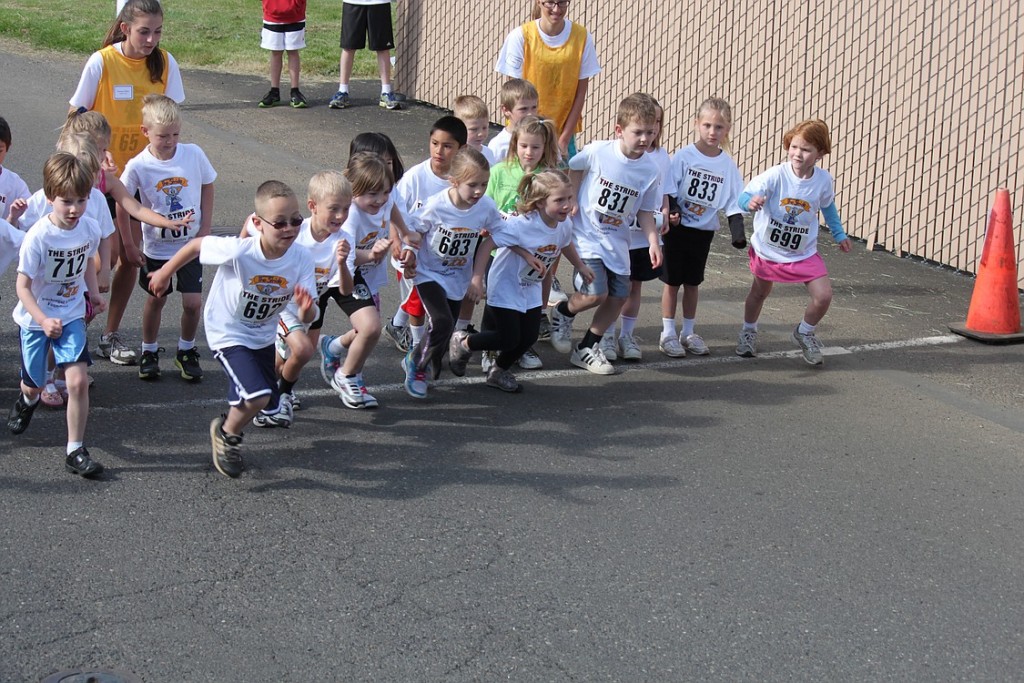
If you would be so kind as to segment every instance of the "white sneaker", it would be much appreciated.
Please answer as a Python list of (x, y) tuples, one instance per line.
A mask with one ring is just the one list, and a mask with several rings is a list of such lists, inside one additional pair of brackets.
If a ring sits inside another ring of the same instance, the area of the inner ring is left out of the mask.
[(614, 361), (618, 359), (617, 342), (614, 332), (608, 332), (600, 339), (600, 347), (603, 354), (608, 361)]
[(749, 358), (756, 357), (757, 353), (756, 347), (757, 339), (757, 332), (753, 330), (741, 330), (738, 337), (738, 344), (735, 351), (738, 356)]
[(624, 360), (638, 361), (642, 360), (642, 352), (639, 345), (639, 339), (633, 335), (625, 335), (619, 337), (618, 341), (619, 347), (619, 356)]
[(600, 344), (596, 344), (592, 347), (573, 349), (570, 359), (571, 363), (576, 366), (587, 370), (592, 373), (600, 375), (611, 375), (615, 373), (615, 368), (605, 357), (600, 347)]
[(366, 409), (373, 409), (379, 407), (379, 401), (369, 393), (365, 385), (363, 377), (361, 373), (358, 373), (356, 379), (361, 391), (363, 400), (363, 404)]
[(518, 360), (517, 363), (520, 368), (527, 370), (543, 369), (543, 362), (531, 346)]
[(481, 370), (486, 375), (494, 365), (496, 361), (496, 352), (492, 351), (483, 351), (481, 357)]
[(674, 358), (681, 358), (686, 356), (686, 350), (675, 335), (662, 337), (659, 342), (659, 348), (661, 352), (667, 356)]
[(805, 334), (799, 333), (799, 326), (793, 330), (793, 338), (800, 347), (803, 353), (803, 358), (808, 364), (817, 365), (823, 364), (822, 345), (820, 341), (813, 332)]
[(341, 400), (346, 407), (354, 409), (361, 409), (365, 407), (363, 395), (356, 376), (348, 377), (339, 371), (334, 374), (332, 378), (331, 385), (338, 393)]
[(97, 350), (97, 355), (108, 359), (112, 362), (119, 365), (134, 365), (137, 361), (137, 356), (135, 352), (124, 344), (116, 331), (108, 335), (101, 335)]
[(703, 339), (698, 335), (693, 333), (679, 340), (688, 353), (699, 356), (705, 355), (709, 355), (710, 351)]
[(555, 349), (561, 353), (569, 353), (572, 349), (572, 327), (575, 316), (565, 316), (560, 313), (556, 307), (551, 309), (550, 313), (551, 319), (550, 327), (551, 331), (550, 342)]
[(553, 278), (548, 300), (548, 306), (553, 307), (564, 301), (568, 301), (568, 296), (562, 289), (557, 277)]
[(275, 413), (259, 412), (253, 419), (254, 426), (265, 428), (281, 427), (282, 428), (289, 428), (293, 421), (293, 406), (291, 400), (290, 394), (284, 394), (280, 396), (278, 409)]

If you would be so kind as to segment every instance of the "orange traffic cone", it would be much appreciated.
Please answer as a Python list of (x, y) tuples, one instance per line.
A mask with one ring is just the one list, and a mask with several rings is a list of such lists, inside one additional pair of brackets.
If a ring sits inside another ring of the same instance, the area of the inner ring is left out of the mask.
[(958, 324), (950, 324), (949, 329), (955, 333), (986, 343), (1013, 343), (1024, 342), (1024, 335), (1021, 331), (1020, 304), (1009, 191), (1001, 188), (996, 191), (995, 200), (990, 216), (981, 258), (966, 322)]

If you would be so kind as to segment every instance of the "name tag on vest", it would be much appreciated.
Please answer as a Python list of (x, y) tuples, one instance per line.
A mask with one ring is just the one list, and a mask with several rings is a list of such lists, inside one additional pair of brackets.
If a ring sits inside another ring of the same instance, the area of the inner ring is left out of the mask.
[(115, 85), (113, 88), (113, 100), (133, 100), (134, 98), (133, 86), (129, 84), (130, 85)]

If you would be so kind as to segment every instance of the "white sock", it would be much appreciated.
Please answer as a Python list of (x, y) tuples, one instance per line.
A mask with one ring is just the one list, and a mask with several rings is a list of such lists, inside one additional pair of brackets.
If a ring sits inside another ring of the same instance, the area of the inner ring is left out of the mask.
[(40, 401), (41, 395), (38, 395), (33, 398), (29, 397), (22, 392), (22, 399), (25, 404), (29, 406), (35, 405)]
[(339, 84), (339, 92), (346, 93), (350, 92), (349, 91), (349, 85), (347, 84)]
[(392, 318), (392, 324), (397, 327), (404, 327), (408, 325), (409, 321), (409, 314), (403, 309), (399, 308), (396, 312)]
[(747, 331), (756, 332), (757, 330), (757, 322), (749, 323), (744, 321), (742, 329), (743, 331)]
[(150, 352), (154, 353), (158, 351), (159, 347), (159, 342), (147, 343), (143, 342), (142, 347), (142, 352)]
[(687, 318), (683, 317), (682, 322), (683, 322), (681, 336), (685, 338), (694, 333), (695, 318)]
[(802, 320), (798, 327), (798, 332), (801, 334), (810, 334), (814, 332), (816, 328), (816, 326), (808, 324), (807, 322)]
[(623, 315), (620, 318), (621, 330), (620, 337), (631, 337), (635, 329), (637, 318), (635, 317), (630, 317)]
[(74, 442), (68, 441), (66, 449), (66, 454), (69, 455), (79, 448), (83, 447), (84, 442)]
[(662, 318), (663, 329), (662, 334), (662, 338), (670, 338), (676, 336), (675, 318)]
[(336, 356), (340, 356), (345, 352), (345, 348), (342, 343), (342, 336), (339, 335), (333, 339), (328, 345), (328, 351), (332, 354)]
[(195, 340), (186, 340), (182, 338), (179, 338), (178, 347), (179, 350), (184, 351), (192, 350), (195, 346)]
[(459, 318), (455, 325), (455, 330), (458, 331), (462, 330), (463, 331), (467, 329), (471, 322), (471, 321), (467, 319), (463, 319)]
[(392, 85), (390, 84), (383, 84), (382, 82), (381, 89), (381, 93), (384, 94), (393, 92)]
[(425, 325), (410, 325), (409, 328), (411, 332), (413, 346), (418, 345), (420, 341), (423, 337), (425, 333), (426, 327)]

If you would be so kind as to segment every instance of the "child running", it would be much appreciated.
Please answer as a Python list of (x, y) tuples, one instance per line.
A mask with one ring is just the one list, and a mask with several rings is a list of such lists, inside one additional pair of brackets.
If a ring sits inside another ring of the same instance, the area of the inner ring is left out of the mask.
[(426, 372), (429, 367), (435, 380), (440, 374), (442, 356), (446, 353), (463, 297), (478, 301), (483, 293), (483, 268), (474, 274), (476, 248), (483, 231), (493, 235), (503, 229), (503, 221), (493, 200), (485, 195), (490, 167), (483, 155), (472, 148), (466, 147), (459, 151), (451, 165), (450, 188), (431, 197), (416, 215), (415, 229), (424, 233), (416, 258), (415, 285), (430, 320), (429, 332), (403, 359), (406, 392), (415, 399), (426, 399), (428, 390)]
[[(542, 303), (541, 281), (545, 272), (563, 252), (585, 282), (590, 283), (595, 274), (578, 256), (572, 244), (572, 223), (568, 218), (573, 202), (573, 188), (568, 178), (561, 171), (550, 170), (526, 175), (519, 181), (517, 215), (508, 219), (503, 228), (486, 239), (482, 248), (500, 247), (488, 275), (488, 297), (484, 312), (484, 331), (474, 334), (459, 330), (453, 334), (449, 349), (449, 364), (454, 375), (462, 376), (473, 350), (499, 350), (494, 366), (488, 370), (486, 384), (507, 392), (518, 392), (522, 387), (509, 369), (536, 341), (541, 317)], [(483, 262), (477, 264), (476, 271), (482, 276)]]
[[(492, 168), (487, 193), (495, 202), (503, 216), (507, 218), (517, 214), (517, 203), (520, 198), (519, 186), (524, 175), (542, 170), (557, 168), (558, 154), (554, 124), (550, 119), (541, 119), (535, 116), (526, 116), (521, 119), (513, 131), (506, 158)], [(523, 369), (539, 369), (543, 367), (543, 362), (531, 346), (515, 361)], [(482, 368), (487, 374), (494, 359), (494, 354), (486, 350), (482, 356)], [(539, 337), (548, 315), (548, 305), (546, 297), (542, 303)], [(544, 281), (549, 281), (545, 268)], [(484, 321), (481, 329), (487, 329)]]
[(783, 148), (787, 150), (788, 161), (772, 168), (752, 180), (740, 195), (739, 206), (755, 213), (750, 251), (750, 267), (754, 280), (745, 302), (743, 327), (740, 332), (736, 353), (742, 357), (755, 357), (757, 353), (757, 322), (764, 303), (775, 282), (803, 282), (810, 297), (802, 320), (793, 331), (792, 337), (801, 349), (804, 360), (811, 365), (823, 365), (822, 345), (815, 333), (816, 327), (828, 310), (832, 297), (832, 289), (825, 264), (817, 250), (818, 218), (819, 211), (842, 252), (849, 252), (852, 245), (845, 232), (836, 206), (832, 175), (815, 165), (831, 150), (830, 132), (824, 121), (815, 119), (802, 121), (783, 135)]
[(4, 118), (0, 116), (0, 218), (12, 224), (17, 225), (19, 219), (26, 207), (27, 201), (31, 194), (26, 183), (18, 174), (3, 166), (6, 156), (12, 145), (12, 136), (10, 126)]
[[(704, 281), (707, 260), (715, 233), (720, 226), (718, 213), (723, 210), (727, 215), (733, 246), (739, 249), (746, 248), (742, 211), (737, 202), (742, 186), (742, 176), (736, 163), (726, 151), (732, 122), (731, 107), (724, 99), (710, 97), (700, 105), (693, 124), (698, 136), (697, 141), (677, 151), (672, 160), (672, 176), (675, 186), (668, 189), (672, 197), (669, 213), (669, 228), (663, 238), (665, 263), (662, 275), (663, 287), (661, 305), (663, 327), (659, 342), (660, 351), (670, 357), (683, 357), (687, 354), (706, 355), (710, 352), (702, 337), (694, 331), (700, 284)], [(675, 319), (680, 288), (682, 288), (682, 331), (676, 334)]]
[[(312, 216), (302, 222), (295, 244), (308, 250), (314, 261), (316, 287), (319, 315), (311, 324), (300, 319), (296, 300), (292, 300), (280, 314), (276, 340), (275, 368), (278, 378), (278, 390), (281, 396), (278, 411), (271, 413), (263, 410), (254, 417), (253, 424), (258, 427), (277, 427), (288, 428), (293, 424), (295, 411), (301, 410), (302, 405), (294, 390), (302, 370), (314, 354), (330, 292), (351, 291), (351, 276), (344, 265), (350, 250), (340, 231), (348, 215), (352, 197), (351, 186), (342, 174), (332, 169), (315, 173), (308, 183), (307, 204)], [(260, 238), (251, 220), (247, 222), (247, 237)]]
[[(396, 182), (395, 188), (397, 204), (404, 219), (421, 208), (431, 196), (447, 190), (450, 186), (448, 179), (453, 160), (458, 151), (467, 144), (468, 135), (464, 122), (453, 116), (443, 116), (433, 123), (429, 136), (430, 157), (407, 171), (400, 182)], [(415, 287), (401, 275), (401, 266), (396, 259), (391, 262), (398, 274), (401, 304), (385, 327), (385, 332), (399, 347), (398, 340), (403, 333), (403, 328), (408, 326), (411, 346), (417, 345), (424, 335), (425, 310)]]
[(213, 463), (218, 472), (236, 479), (244, 470), (242, 454), (243, 427), (268, 405), (276, 413), (281, 406), (274, 360), (278, 314), (292, 299), (296, 301), (298, 319), (304, 323), (313, 321), (318, 313), (312, 293), (316, 290), (314, 261), (306, 249), (291, 249), (303, 221), (294, 192), (281, 181), (269, 180), (260, 185), (256, 192), (254, 226), (260, 234), (258, 239), (208, 236), (191, 240), (160, 268), (150, 274), (151, 292), (160, 293), (166, 290), (174, 273), (198, 256), (203, 264), (218, 266), (204, 310), (204, 324), (208, 345), (227, 374), (229, 411), (213, 419), (210, 426)]
[[(637, 361), (642, 360), (642, 351), (634, 332), (642, 300), (642, 287), (644, 282), (656, 279), (662, 272), (661, 268), (654, 268), (651, 264), (646, 236), (635, 221), (630, 229), (630, 292), (619, 319), (621, 329), (616, 337), (614, 325), (602, 338), (602, 350), (608, 360), (613, 361), (619, 359)], [(667, 224), (669, 179), (671, 161), (666, 151), (660, 144), (660, 134), (664, 127), (664, 110), (652, 96), (651, 101), (658, 113), (657, 132), (647, 152), (659, 167), (659, 185), (662, 198), (661, 207), (654, 214), (656, 227), (662, 235)]]
[(58, 365), (64, 369), (68, 395), (65, 469), (84, 478), (98, 475), (104, 467), (91, 458), (84, 444), (89, 405), (87, 368), (91, 361), (86, 344), (86, 297), (94, 311), (103, 311), (105, 303), (98, 293), (95, 270), (90, 260), (99, 248), (101, 236), (99, 224), (84, 215), (95, 174), (75, 155), (59, 152), (49, 158), (43, 169), (43, 191), (54, 209), (29, 229), (20, 252), (16, 290), (19, 301), (12, 314), (21, 329), (21, 392), (9, 414), (7, 427), (14, 434), (22, 434), (28, 427), (46, 379), (48, 354), (51, 349)]
[[(340, 336), (324, 336), (319, 339), (322, 377), (338, 392), (344, 406), (354, 409), (376, 408), (380, 403), (367, 389), (362, 373), (366, 362), (380, 338), (379, 291), (387, 282), (386, 261), (391, 249), (391, 222), (394, 206), (392, 173), (380, 155), (369, 152), (357, 152), (351, 156), (345, 172), (352, 189), (352, 205), (342, 229), (343, 238), (351, 247), (342, 273), (351, 273), (351, 283), (347, 285), (337, 282), (321, 299), (323, 307), (331, 297), (349, 318), (352, 329)], [(400, 254), (407, 263), (411, 261), (411, 252)]]
[[(559, 303), (551, 312), (551, 344), (563, 354), (571, 351), (570, 362), (595, 374), (606, 375), (614, 374), (615, 368), (605, 357), (600, 347), (601, 337), (616, 320), (629, 293), (629, 233), (631, 224), (636, 220), (647, 238), (651, 267), (661, 266), (662, 256), (653, 214), (661, 205), (658, 166), (646, 152), (657, 131), (657, 110), (650, 97), (638, 93), (625, 98), (619, 105), (615, 128), (617, 139), (591, 143), (569, 161), (570, 176), (578, 190), (578, 212), (574, 229), (576, 247), (582, 259), (594, 273), (594, 279), (589, 283), (576, 276), (576, 291), (567, 301)], [(597, 309), (588, 329), (578, 346), (572, 346), (572, 323), (577, 314), (588, 309)]]
[[(139, 285), (147, 294), (142, 317), (142, 346), (138, 372), (139, 379), (152, 380), (160, 377), (159, 355), (162, 350), (158, 341), (162, 312), (171, 289), (154, 295), (149, 293), (148, 273), (161, 267), (192, 239), (209, 235), (213, 211), (215, 171), (204, 152), (197, 144), (179, 143), (181, 116), (179, 105), (165, 95), (151, 94), (144, 99), (142, 133), (149, 141), (149, 145), (128, 163), (122, 176), (122, 182), (129, 193), (137, 193), (146, 206), (170, 220), (180, 220), (191, 216), (194, 222), (183, 230), (169, 229), (142, 222), (142, 241), (145, 264), (140, 270)], [(174, 364), (183, 380), (200, 381), (203, 375), (195, 340), (202, 309), (202, 266), (197, 257), (177, 272), (176, 287), (182, 298), (180, 332)]]

